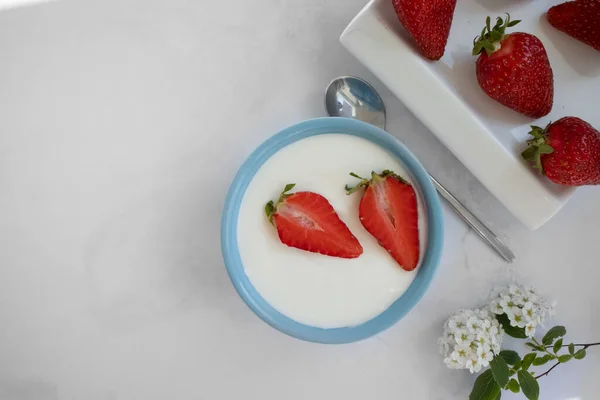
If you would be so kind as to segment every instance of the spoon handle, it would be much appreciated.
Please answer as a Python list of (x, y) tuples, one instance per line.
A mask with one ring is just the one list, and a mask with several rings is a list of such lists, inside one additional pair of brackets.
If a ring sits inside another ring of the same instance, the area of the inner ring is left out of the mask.
[(481, 236), (505, 261), (510, 262), (514, 261), (515, 257), (514, 253), (483, 223), (474, 215), (457, 199), (434, 178), (430, 175), (431, 180), (441, 196), (451, 205), (467, 224)]

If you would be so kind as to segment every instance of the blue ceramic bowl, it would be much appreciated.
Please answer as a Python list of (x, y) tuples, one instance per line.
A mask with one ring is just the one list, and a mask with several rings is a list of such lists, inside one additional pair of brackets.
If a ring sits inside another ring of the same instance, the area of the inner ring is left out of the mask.
[[(413, 154), (393, 136), (374, 126), (355, 120), (344, 118), (319, 118), (302, 122), (285, 129), (268, 139), (255, 150), (240, 168), (228, 192), (222, 217), (221, 236), (222, 251), (226, 267), (234, 287), (245, 302), (260, 318), (273, 327), (293, 337), (309, 341), (323, 343), (346, 343), (365, 339), (390, 327), (408, 313), (423, 296), (435, 274), (440, 260), (443, 244), (443, 220), (441, 207), (438, 195), (426, 171)], [(282, 148), (294, 142), (308, 137), (329, 133), (344, 133), (367, 139), (384, 148), (397, 157), (411, 174), (423, 198), (428, 221), (427, 244), (423, 260), (417, 271), (417, 275), (406, 292), (381, 314), (366, 322), (356, 326), (328, 329), (313, 327), (296, 322), (277, 311), (266, 302), (251, 284), (244, 271), (237, 244), (237, 229), (239, 210), (246, 189), (255, 174), (265, 161)]]

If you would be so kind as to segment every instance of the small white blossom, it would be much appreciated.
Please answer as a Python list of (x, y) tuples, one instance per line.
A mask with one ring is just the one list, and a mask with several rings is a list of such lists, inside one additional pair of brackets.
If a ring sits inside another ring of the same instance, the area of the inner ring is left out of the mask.
[(503, 295), (499, 300), (499, 303), (503, 309), (503, 310), (512, 309), (515, 305), (511, 296), (507, 295)]
[(501, 343), (496, 341), (492, 343), (492, 350), (494, 353), (495, 354), (499, 354), (499, 353), (501, 350)]
[(489, 362), (493, 359), (494, 355), (490, 346), (486, 344), (485, 344), (477, 348), (478, 362), (484, 367), (485, 367), (489, 366)]
[(547, 302), (539, 293), (536, 288), (513, 284), (507, 287), (494, 290), (490, 303), (490, 310), (498, 315), (506, 314), (512, 326), (524, 328), (527, 336), (532, 337), (535, 335), (536, 327), (545, 323), (546, 319), (554, 314), (554, 305)]
[(500, 300), (496, 298), (497, 299), (493, 299), (490, 304), (490, 310), (496, 314), (503, 314), (504, 312), (503, 307), (500, 303)]
[(491, 344), (491, 339), (488, 332), (484, 331), (479, 331), (476, 336), (476, 342), (482, 345)]
[(445, 364), (450, 368), (453, 369), (462, 369), (462, 365), (456, 360), (453, 359), (449, 357), (448, 357), (444, 359)]
[(517, 307), (513, 307), (510, 311), (510, 314), (507, 314), (509, 317), (510, 322), (512, 326), (516, 326), (520, 328), (524, 328), (526, 324), (526, 322), (523, 316), (523, 313), (521, 309)]
[(470, 369), (468, 370), (472, 373), (476, 373), (480, 371), (482, 367), (478, 360), (469, 359), (466, 363), (466, 369)]
[(526, 336), (531, 337), (535, 336), (536, 328), (536, 322), (534, 321), (529, 321), (525, 327)]
[(523, 295), (524, 291), (521, 287), (515, 284), (511, 284), (508, 289), (509, 293), (514, 296), (519, 296)]
[(463, 346), (469, 346), (470, 344), (473, 340), (473, 335), (469, 333), (467, 329), (463, 328), (461, 329), (456, 329), (455, 332), (455, 340), (458, 345)]
[(451, 357), (453, 359), (457, 361), (458, 363), (463, 364), (466, 362), (467, 358), (470, 358), (471, 351), (469, 347), (463, 346), (456, 346), (454, 351), (452, 352)]
[(476, 334), (480, 329), (483, 326), (480, 321), (481, 321), (478, 317), (474, 316), (473, 316), (468, 319), (466, 326), (470, 334)]
[(525, 303), (525, 298), (519, 295), (515, 295), (514, 297), (513, 295), (513, 303), (516, 305), (514, 306), (522, 307)]
[(499, 354), (504, 332), (494, 315), (486, 309), (478, 309), (474, 310), (460, 310), (445, 322), (443, 335), (438, 341), (440, 352), (444, 357), (444, 362), (450, 369), (467, 369), (474, 373), (479, 372), (483, 367), (487, 367), (495, 354)]

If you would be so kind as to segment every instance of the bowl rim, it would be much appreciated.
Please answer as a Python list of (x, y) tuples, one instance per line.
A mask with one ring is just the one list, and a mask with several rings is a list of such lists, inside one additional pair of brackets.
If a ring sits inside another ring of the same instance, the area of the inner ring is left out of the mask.
[[(221, 243), (223, 259), (228, 273), (233, 285), (241, 298), (255, 314), (272, 327), (290, 336), (307, 341), (328, 344), (349, 343), (365, 339), (385, 330), (396, 323), (412, 310), (421, 299), (428, 288), (439, 266), (443, 247), (443, 215), (439, 197), (425, 169), (413, 154), (395, 137), (383, 130), (374, 126), (354, 119), (335, 117), (327, 117), (307, 120), (288, 127), (267, 139), (247, 158), (238, 171), (228, 191), (223, 211), (221, 225)], [(364, 138), (382, 147), (399, 159), (413, 177), (421, 191), (427, 217), (427, 247), (415, 278), (407, 290), (384, 311), (377, 316), (359, 325), (328, 329), (315, 327), (299, 323), (282, 314), (267, 303), (253, 286), (245, 273), (237, 245), (237, 229), (240, 206), (247, 187), (260, 167), (274, 154), (284, 147), (299, 140), (313, 136), (333, 133), (342, 133)]]

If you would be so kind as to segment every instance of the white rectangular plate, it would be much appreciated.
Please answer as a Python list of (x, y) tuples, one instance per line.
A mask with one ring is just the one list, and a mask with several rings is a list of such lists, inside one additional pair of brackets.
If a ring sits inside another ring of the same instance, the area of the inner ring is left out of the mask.
[[(568, 200), (574, 189), (557, 186), (537, 174), (519, 158), (531, 124), (543, 126), (564, 116), (577, 116), (600, 128), (600, 57), (600, 53), (551, 27), (544, 18), (547, 9), (561, 0), (550, 2), (511, 0), (462, 0), (458, 2), (449, 39), (444, 57), (435, 63), (427, 60), (419, 54), (394, 12), (391, 0), (373, 0), (358, 14), (341, 35), (341, 43), (399, 97), (405, 104), (523, 224), (534, 230), (546, 223)], [(523, 31), (538, 35), (547, 50), (554, 73), (555, 87), (554, 107), (550, 115), (537, 120), (525, 117), (489, 99), (478, 86), (475, 73), (475, 58), (471, 54), (473, 38), (480, 33), (488, 14), (493, 19), (509, 11), (513, 20), (522, 20), (512, 31)]]

